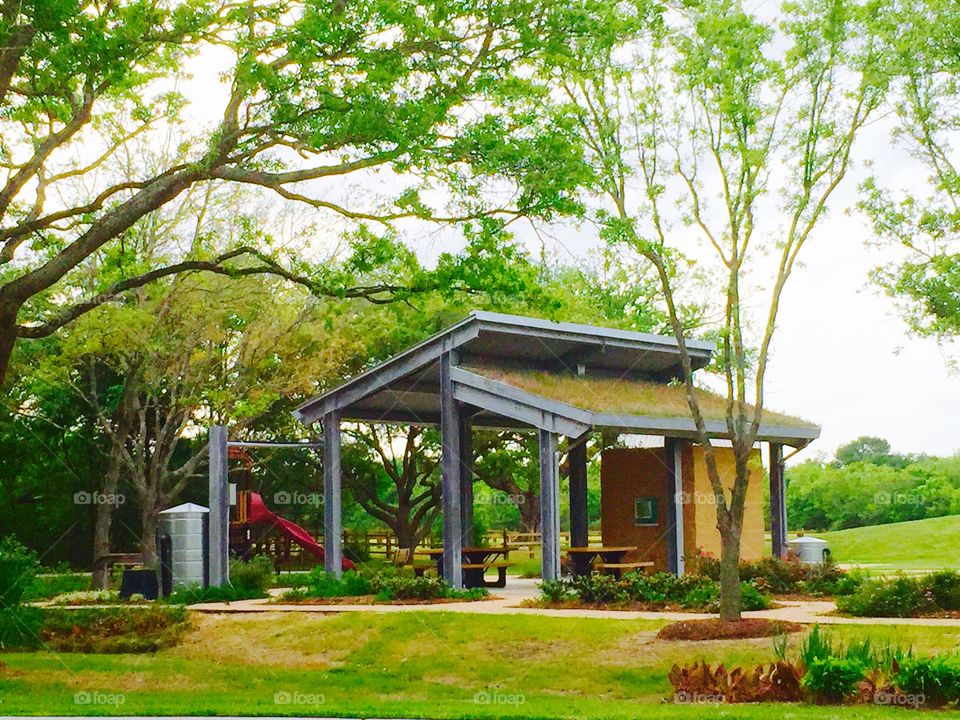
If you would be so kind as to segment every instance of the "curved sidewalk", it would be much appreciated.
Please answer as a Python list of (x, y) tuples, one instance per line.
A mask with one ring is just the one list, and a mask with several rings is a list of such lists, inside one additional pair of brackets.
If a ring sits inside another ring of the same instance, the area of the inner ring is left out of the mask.
[[(704, 613), (631, 611), (583, 609), (556, 609), (519, 607), (521, 601), (537, 597), (536, 580), (511, 579), (507, 588), (494, 590), (492, 599), (483, 601), (401, 605), (379, 604), (350, 605), (346, 604), (292, 604), (272, 603), (270, 599), (245, 600), (228, 603), (205, 603), (189, 606), (191, 610), (208, 613), (300, 612), (329, 614), (351, 612), (393, 613), (402, 612), (448, 612), (499, 615), (506, 614), (629, 620), (653, 620), (674, 621), (711, 618), (715, 615)], [(837, 608), (832, 601), (784, 601), (778, 601), (781, 607), (769, 610), (743, 612), (744, 617), (774, 619), (808, 624), (909, 625), (960, 627), (960, 618), (861, 618), (830, 615)]]

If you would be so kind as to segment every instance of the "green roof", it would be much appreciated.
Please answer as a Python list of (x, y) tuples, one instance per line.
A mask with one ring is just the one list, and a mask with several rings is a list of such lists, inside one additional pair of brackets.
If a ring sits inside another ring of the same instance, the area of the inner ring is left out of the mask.
[[(471, 371), (530, 393), (596, 413), (650, 417), (691, 419), (685, 387), (677, 382), (668, 384), (634, 379), (603, 376), (578, 376), (568, 373), (556, 373), (485, 366), (470, 366)], [(696, 393), (703, 418), (708, 421), (722, 421), (726, 420), (727, 398), (699, 387)], [(789, 427), (818, 428), (816, 424), (803, 419), (765, 409), (762, 414), (762, 423)]]

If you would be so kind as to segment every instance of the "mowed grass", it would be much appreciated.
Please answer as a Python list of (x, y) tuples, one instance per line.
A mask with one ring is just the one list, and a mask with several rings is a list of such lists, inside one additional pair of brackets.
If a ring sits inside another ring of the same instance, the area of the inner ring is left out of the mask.
[(916, 571), (946, 568), (960, 568), (960, 515), (955, 515), (907, 522), (862, 527), (838, 531), (809, 534), (829, 541), (833, 556), (837, 562), (878, 566), (877, 570), (897, 570)]
[[(389, 614), (355, 613), (324, 615), (302, 613), (199, 616), (183, 645), (151, 655), (88, 655), (40, 653), (0, 653), (8, 668), (0, 673), (0, 714), (316, 715), (361, 717), (476, 718), (514, 717), (523, 718), (855, 718), (894, 717), (896, 710), (879, 707), (826, 708), (811, 706), (680, 706), (660, 703), (671, 691), (666, 676), (671, 664), (701, 659), (733, 665), (767, 662), (774, 658), (771, 639), (669, 644), (654, 637), (661, 622), (414, 612)], [(847, 639), (868, 634), (876, 642), (909, 644), (924, 653), (953, 650), (960, 645), (960, 629), (880, 626), (848, 626), (829, 631)]]

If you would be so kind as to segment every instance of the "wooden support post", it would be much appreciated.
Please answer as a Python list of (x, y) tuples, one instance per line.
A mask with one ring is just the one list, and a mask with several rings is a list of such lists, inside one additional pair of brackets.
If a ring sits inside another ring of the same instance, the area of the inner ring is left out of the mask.
[(474, 546), (476, 539), (474, 535), (474, 509), (473, 468), (472, 421), (461, 412), (459, 440), (460, 446), (460, 485), (461, 491), (460, 502), (462, 543), (467, 546)]
[(665, 510), (667, 526), (667, 558), (669, 571), (681, 577), (685, 573), (684, 548), (684, 533), (683, 514), (688, 495), (683, 491), (682, 460), (683, 440), (667, 437), (664, 443), (664, 459), (668, 472), (668, 502)]
[(787, 524), (785, 496), (784, 466), (782, 445), (774, 443), (769, 443), (769, 473), (770, 523), (772, 546), (772, 556), (780, 558), (785, 558), (787, 550)]
[(222, 425), (211, 425), (209, 432), (209, 510), (208, 566), (209, 586), (221, 586), (229, 584), (229, 499), (227, 453), (227, 427)]
[(558, 495), (559, 497), (559, 472), (557, 452), (557, 434), (541, 429), (539, 435), (540, 486), (541, 516), (542, 564), (542, 580), (557, 580), (560, 575), (560, 551), (559, 547), (560, 525)]
[(444, 578), (455, 588), (462, 588), (462, 562), (461, 489), (460, 408), (454, 397), (450, 368), (455, 361), (449, 351), (440, 358), (441, 443), (442, 447), (441, 469), (443, 533), (443, 568)]
[(586, 438), (579, 441), (569, 437), (568, 463), (569, 469), (569, 508), (570, 530), (570, 545), (574, 547), (586, 547), (589, 543), (588, 495), (587, 488), (587, 457)]
[(322, 423), (324, 437), (323, 456), (324, 500), (324, 565), (327, 573), (340, 578), (342, 571), (342, 510), (341, 487), (341, 445), (340, 414), (338, 410), (334, 410), (323, 416)]

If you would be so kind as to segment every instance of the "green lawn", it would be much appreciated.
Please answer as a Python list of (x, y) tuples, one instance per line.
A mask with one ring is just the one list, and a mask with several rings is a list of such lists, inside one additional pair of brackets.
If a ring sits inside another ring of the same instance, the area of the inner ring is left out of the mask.
[[(196, 626), (181, 646), (151, 655), (91, 655), (40, 653), (0, 653), (0, 714), (206, 714), (315, 715), (368, 717), (492, 718), (497, 717), (550, 718), (812, 718), (905, 717), (902, 711), (879, 707), (824, 708), (812, 706), (677, 706), (660, 702), (671, 691), (665, 675), (673, 662), (701, 659), (732, 665), (772, 660), (771, 640), (669, 644), (654, 638), (660, 622), (417, 612), (398, 614), (345, 613), (341, 615), (275, 614), (196, 617)], [(876, 642), (910, 644), (924, 653), (958, 648), (960, 629), (847, 625), (835, 633), (847, 637), (869, 634)]]
[(894, 570), (901, 569), (911, 571), (945, 568), (960, 568), (960, 515), (955, 515), (915, 521), (863, 527), (839, 531), (809, 534), (829, 541), (834, 558), (841, 563), (875, 565), (884, 570)]

